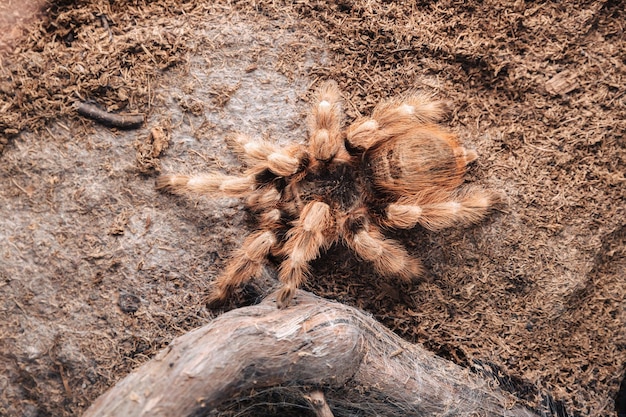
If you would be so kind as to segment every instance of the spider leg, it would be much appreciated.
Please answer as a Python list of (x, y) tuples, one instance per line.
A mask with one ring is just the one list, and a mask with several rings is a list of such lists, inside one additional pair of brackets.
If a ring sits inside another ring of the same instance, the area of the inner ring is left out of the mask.
[(419, 224), (428, 229), (434, 231), (457, 225), (476, 223), (489, 213), (492, 206), (500, 201), (500, 196), (492, 192), (477, 188), (468, 187), (452, 194), (448, 193), (433, 196), (421, 204), (419, 197), (416, 202), (409, 199), (402, 199), (387, 207), (387, 219), (386, 224), (391, 227), (409, 229)]
[(440, 120), (446, 112), (445, 105), (440, 102), (430, 100), (426, 95), (418, 94), (413, 94), (402, 98), (390, 100), (379, 105), (374, 110), (371, 117), (364, 117), (353, 123), (347, 130), (347, 141), (352, 147), (366, 150), (393, 137), (407, 133), (411, 129), (421, 125), (431, 125)]
[(232, 254), (231, 259), (224, 271), (212, 284), (212, 290), (208, 300), (208, 304), (219, 304), (224, 302), (232, 293), (236, 287), (261, 275), (262, 269), (270, 252), (277, 242), (276, 236), (272, 231), (266, 230), (261, 230), (252, 234), (246, 238), (242, 246)]
[(341, 130), (342, 119), (341, 96), (337, 85), (334, 81), (330, 81), (323, 84), (317, 92), (316, 98), (311, 110), (311, 114), (308, 120), (309, 134), (309, 149), (314, 158), (320, 161), (330, 161), (340, 152), (345, 152)]
[(319, 256), (320, 249), (328, 246), (330, 242), (326, 235), (332, 224), (332, 219), (329, 205), (322, 202), (310, 202), (304, 208), (300, 217), (288, 234), (288, 239), (283, 248), (285, 259), (281, 264), (279, 270), (279, 278), (283, 285), (277, 296), (278, 309), (288, 307), (298, 287), (305, 281), (309, 268), (309, 262)]
[(383, 275), (394, 275), (408, 281), (422, 274), (423, 269), (420, 261), (410, 256), (406, 250), (399, 244), (391, 240), (384, 237), (380, 230), (372, 225), (363, 225), (360, 219), (354, 219), (348, 224), (348, 229), (352, 229), (346, 235), (346, 243), (358, 256), (367, 261), (372, 262), (377, 272)]
[(254, 166), (254, 171), (258, 173), (265, 169), (267, 169), (275, 175), (286, 177), (294, 174), (299, 171), (306, 162), (307, 154), (303, 145), (298, 144), (289, 146), (285, 148), (266, 140), (253, 139), (243, 133), (238, 133), (228, 137), (226, 141), (230, 149), (241, 159), (245, 162)]
[(430, 124), (435, 123), (441, 120), (447, 111), (446, 106), (442, 101), (433, 101), (428, 95), (420, 93), (414, 93), (392, 99), (382, 103), (375, 108), (371, 116), (384, 126), (407, 121), (412, 123), (425, 124)]
[(253, 191), (246, 199), (246, 205), (253, 210), (257, 212), (266, 212), (267, 210), (271, 210), (275, 208), (281, 197), (281, 193), (273, 186), (268, 186), (264, 187), (261, 187)]
[(255, 179), (251, 176), (242, 177), (232, 176), (216, 173), (201, 173), (203, 174), (191, 175), (169, 174), (159, 176), (156, 181), (156, 189), (162, 190), (181, 195), (190, 194), (213, 196), (218, 192), (226, 196), (237, 197), (244, 196), (250, 193), (253, 189), (255, 185)]

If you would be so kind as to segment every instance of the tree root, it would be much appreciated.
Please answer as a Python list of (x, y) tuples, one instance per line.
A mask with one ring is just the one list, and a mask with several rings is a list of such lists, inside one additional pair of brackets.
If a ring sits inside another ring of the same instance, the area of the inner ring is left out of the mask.
[(536, 416), (532, 412), (520, 407), (512, 396), (488, 384), (465, 369), (434, 355), (420, 346), (408, 343), (359, 310), (320, 298), (299, 290), (293, 305), (283, 310), (277, 310), (275, 293), (258, 305), (237, 309), (223, 314), (206, 325), (174, 340), (168, 347), (97, 399), (83, 417), (126, 416), (200, 416), (222, 407), (233, 398), (244, 398), (253, 392), (269, 388), (303, 386), (302, 398), (308, 401), (317, 416), (345, 415), (359, 409), (359, 415), (470, 416)]

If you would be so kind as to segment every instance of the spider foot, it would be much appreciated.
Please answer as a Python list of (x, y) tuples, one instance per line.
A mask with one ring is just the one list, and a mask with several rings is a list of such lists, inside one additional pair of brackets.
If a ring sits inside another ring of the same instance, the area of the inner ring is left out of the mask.
[(285, 285), (277, 292), (277, 296), (276, 301), (278, 309), (284, 309), (288, 307), (292, 303), (295, 293), (295, 287)]
[(165, 174), (157, 177), (155, 185), (157, 190), (162, 191), (174, 193), (178, 190), (185, 187), (190, 177), (185, 175), (181, 175)]
[(233, 293), (233, 289), (229, 288), (223, 288), (215, 287), (210, 289), (210, 292), (206, 299), (206, 303), (207, 307), (213, 309), (220, 308), (225, 306), (227, 300), (230, 299)]

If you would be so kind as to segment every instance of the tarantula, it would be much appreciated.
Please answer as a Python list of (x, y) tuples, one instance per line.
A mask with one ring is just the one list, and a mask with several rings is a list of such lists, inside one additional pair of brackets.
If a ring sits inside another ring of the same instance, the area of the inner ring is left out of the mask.
[(378, 104), (371, 116), (358, 119), (344, 130), (340, 93), (336, 82), (328, 81), (318, 89), (308, 120), (308, 143), (282, 147), (265, 140), (253, 140), (240, 134), (233, 141), (248, 166), (243, 176), (230, 176), (215, 172), (192, 175), (162, 175), (157, 180), (157, 188), (177, 194), (244, 197), (248, 208), (258, 216), (260, 227), (246, 238), (241, 248), (236, 250), (222, 275), (216, 279), (210, 298), (212, 302), (222, 302), (240, 285), (260, 275), (267, 259), (279, 259), (279, 280), (283, 283), (276, 300), (279, 308), (287, 307), (308, 273), (310, 262), (335, 243), (341, 241), (362, 259), (371, 263), (379, 274), (409, 280), (423, 273), (420, 261), (410, 256), (399, 243), (384, 236), (383, 228), (409, 229), (419, 225), (431, 230), (477, 222), (487, 214), (498, 198), (496, 193), (475, 187), (461, 187), (467, 164), (477, 159), (477, 153), (461, 146), (455, 135), (444, 130), (437, 125), (445, 113), (443, 105), (416, 92)]

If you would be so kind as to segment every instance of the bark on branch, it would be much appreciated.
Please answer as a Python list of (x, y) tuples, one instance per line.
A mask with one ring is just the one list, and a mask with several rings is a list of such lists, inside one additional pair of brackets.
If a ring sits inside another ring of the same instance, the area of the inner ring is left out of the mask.
[(276, 309), (274, 294), (258, 305), (237, 309), (223, 314), (205, 326), (176, 339), (153, 359), (128, 376), (95, 401), (83, 416), (199, 416), (216, 409), (230, 400), (265, 388), (295, 385), (324, 390), (327, 405), (337, 417), (344, 410), (362, 407), (377, 415), (436, 416), (535, 416), (529, 411), (516, 405), (511, 396), (493, 387), (464, 369), (398, 337), (371, 317), (353, 308), (298, 291), (295, 304), (284, 310)]

